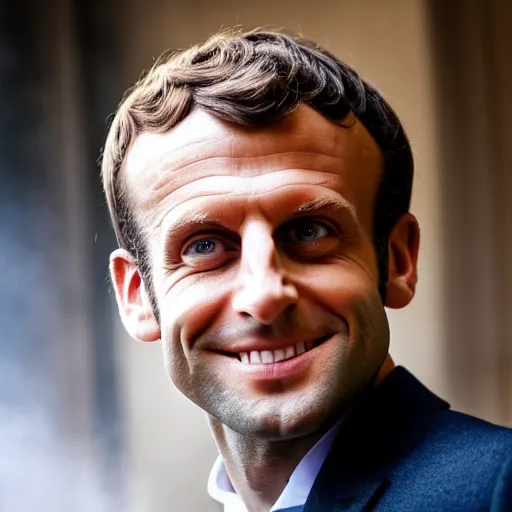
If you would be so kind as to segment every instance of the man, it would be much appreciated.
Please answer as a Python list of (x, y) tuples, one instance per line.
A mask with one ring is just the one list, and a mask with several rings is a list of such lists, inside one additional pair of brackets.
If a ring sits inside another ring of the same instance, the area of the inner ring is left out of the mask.
[(113, 121), (105, 147), (102, 172), (107, 200), (120, 247), (111, 256), (111, 272), (121, 316), (127, 330), (137, 341), (162, 341), (166, 368), (175, 385), (207, 413), (220, 456), (210, 476), (209, 492), (230, 511), (268, 512), (277, 510), (334, 511), (401, 510), (512, 511), (512, 432), (449, 410), (446, 403), (433, 395), (403, 368), (395, 368), (389, 353), (389, 329), (384, 307), (402, 308), (412, 300), (416, 287), (419, 227), (409, 209), (413, 172), (412, 151), (398, 118), (380, 94), (343, 63), (316, 45), (276, 33), (258, 31), (249, 33), (223, 32), (187, 50), (164, 55), (124, 98)]

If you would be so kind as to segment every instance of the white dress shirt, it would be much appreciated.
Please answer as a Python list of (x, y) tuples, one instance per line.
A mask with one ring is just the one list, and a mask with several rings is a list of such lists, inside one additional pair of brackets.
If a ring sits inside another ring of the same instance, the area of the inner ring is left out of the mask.
[[(330, 450), (341, 425), (341, 421), (334, 426), (311, 448), (292, 473), (285, 488), (269, 512), (296, 506), (304, 505), (322, 465)], [(210, 496), (224, 506), (224, 512), (248, 512), (242, 500), (233, 488), (220, 454), (210, 473), (208, 484), (208, 492)]]

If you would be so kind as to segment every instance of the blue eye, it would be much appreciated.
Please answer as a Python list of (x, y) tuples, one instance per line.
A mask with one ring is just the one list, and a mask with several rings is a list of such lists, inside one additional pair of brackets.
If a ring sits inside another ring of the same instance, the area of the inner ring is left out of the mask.
[(292, 229), (292, 239), (299, 242), (313, 242), (321, 238), (323, 238), (329, 235), (328, 229), (322, 224), (317, 222), (313, 222), (309, 221), (300, 224)]
[(211, 254), (216, 249), (216, 244), (215, 240), (209, 239), (201, 239), (193, 243), (187, 251), (188, 252), (193, 252), (196, 254)]
[(237, 248), (230, 245), (228, 241), (214, 235), (208, 238), (206, 233), (204, 238), (197, 238), (189, 243), (182, 252), (181, 257), (183, 263), (192, 270), (199, 272), (205, 272), (220, 268), (234, 259), (238, 253)]

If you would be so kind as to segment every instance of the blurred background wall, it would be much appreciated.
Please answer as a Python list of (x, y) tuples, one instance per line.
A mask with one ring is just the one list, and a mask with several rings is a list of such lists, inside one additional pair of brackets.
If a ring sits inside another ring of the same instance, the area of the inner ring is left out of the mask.
[(238, 1), (90, 0), (55, 0), (31, 6), (0, 0), (0, 245), (0, 320), (3, 327), (0, 354), (0, 511), (112, 511), (149, 512), (217, 510), (204, 489), (216, 452), (202, 412), (175, 391), (165, 375), (159, 345), (139, 345), (127, 338), (119, 322), (106, 276), (108, 253), (115, 246), (100, 188), (97, 161), (105, 136), (107, 119), (128, 86), (167, 48), (187, 46), (229, 25), (286, 27), (318, 41), (353, 66), (386, 95), (403, 121), (415, 151), (416, 174), (412, 208), (422, 227), (419, 291), (412, 305), (403, 311), (390, 311), (393, 357), (459, 409), (512, 427), (512, 230), (510, 129), (512, 74), (512, 13), (508, 0), (319, 0), (308, 4), (284, 0)]

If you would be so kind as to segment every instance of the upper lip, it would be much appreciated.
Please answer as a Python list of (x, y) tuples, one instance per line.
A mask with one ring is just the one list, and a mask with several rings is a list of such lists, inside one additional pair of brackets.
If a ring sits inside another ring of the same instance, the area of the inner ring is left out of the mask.
[(313, 337), (308, 336), (306, 337), (267, 338), (263, 339), (253, 338), (245, 339), (232, 345), (221, 348), (225, 352), (238, 353), (256, 351), (271, 351), (285, 348), (296, 345), (297, 343), (304, 342), (308, 350), (312, 349), (315, 342), (320, 339), (326, 339), (332, 335), (320, 335)]

